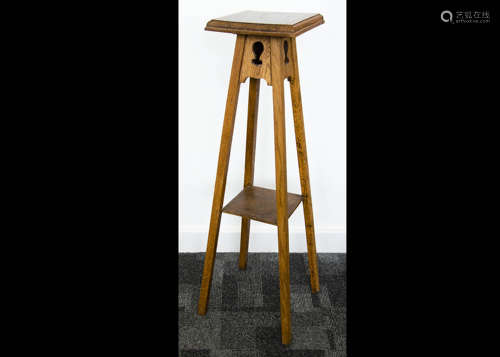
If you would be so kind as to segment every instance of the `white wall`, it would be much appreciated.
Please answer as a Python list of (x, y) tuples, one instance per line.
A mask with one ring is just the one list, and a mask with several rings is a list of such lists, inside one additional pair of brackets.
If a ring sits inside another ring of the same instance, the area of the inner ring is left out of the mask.
[[(321, 13), (326, 23), (297, 37), (298, 55), (316, 234), (318, 252), (346, 252), (346, 9), (345, 0), (311, 1), (249, 1), (221, 0), (215, 1), (183, 0), (179, 2), (179, 237), (179, 251), (201, 252), (206, 249), (207, 237), (225, 105), (236, 35), (216, 32), (204, 31), (205, 23), (214, 18), (245, 10)], [(254, 185), (269, 188), (275, 188), (272, 88), (262, 79), (260, 98)], [(240, 192), (243, 186), (247, 108), (249, 80), (241, 85), (235, 125), (224, 204)], [(285, 81), (286, 134), (288, 177), (288, 192), (301, 194), (289, 86)], [(249, 252), (277, 252), (277, 227), (252, 221)], [(239, 251), (240, 217), (222, 214), (218, 251)], [(295, 252), (306, 252), (303, 211), (301, 204), (289, 219), (290, 251)]]

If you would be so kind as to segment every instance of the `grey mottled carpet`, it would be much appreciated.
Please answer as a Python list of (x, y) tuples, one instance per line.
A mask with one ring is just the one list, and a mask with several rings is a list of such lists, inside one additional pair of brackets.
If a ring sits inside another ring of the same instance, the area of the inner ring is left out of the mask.
[(249, 253), (247, 269), (240, 271), (238, 267), (238, 253), (217, 253), (208, 311), (205, 316), (198, 316), (197, 308), (204, 258), (204, 253), (180, 253), (179, 258), (179, 353), (180, 357), (208, 356), (235, 357), (298, 356), (346, 356), (346, 259), (345, 254), (318, 253), (320, 284), (320, 293), (311, 294), (307, 254), (298, 253), (290, 254), (290, 272), (292, 319), (292, 343), (286, 347), (281, 344), (278, 257), (277, 253)]

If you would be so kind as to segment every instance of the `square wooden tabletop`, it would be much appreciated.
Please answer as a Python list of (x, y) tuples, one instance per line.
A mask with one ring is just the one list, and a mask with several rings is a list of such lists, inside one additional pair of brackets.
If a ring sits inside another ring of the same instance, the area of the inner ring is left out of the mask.
[(323, 15), (316, 13), (273, 12), (250, 11), (248, 10), (210, 20), (207, 24), (205, 30), (209, 31), (226, 32), (245, 35), (255, 35), (284, 37), (295, 37), (311, 29), (324, 23)]

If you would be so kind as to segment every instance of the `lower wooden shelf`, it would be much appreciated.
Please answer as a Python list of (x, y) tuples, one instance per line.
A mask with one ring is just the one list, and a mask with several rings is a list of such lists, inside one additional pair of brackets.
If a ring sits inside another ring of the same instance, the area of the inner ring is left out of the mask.
[[(248, 218), (265, 223), (277, 225), (276, 191), (275, 190), (263, 188), (255, 186), (250, 186), (245, 188), (222, 209), (222, 212)], [(289, 218), (302, 200), (302, 196), (297, 194), (288, 193), (288, 216)]]

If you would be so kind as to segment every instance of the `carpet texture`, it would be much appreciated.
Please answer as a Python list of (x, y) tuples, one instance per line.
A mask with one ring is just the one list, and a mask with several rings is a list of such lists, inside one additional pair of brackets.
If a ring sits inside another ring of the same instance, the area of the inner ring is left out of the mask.
[(196, 314), (204, 259), (204, 253), (180, 253), (179, 258), (179, 356), (184, 357), (208, 357), (219, 356), (223, 357), (312, 356), (317, 357), (346, 356), (346, 254), (318, 253), (320, 292), (312, 295), (310, 286), (307, 253), (290, 253), (290, 272), (292, 343), (286, 347), (281, 344), (278, 253), (248, 253), (247, 270), (238, 270), (238, 253), (217, 253), (207, 314), (203, 317)]

